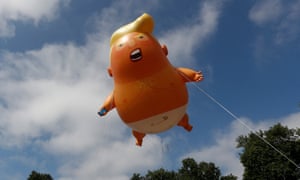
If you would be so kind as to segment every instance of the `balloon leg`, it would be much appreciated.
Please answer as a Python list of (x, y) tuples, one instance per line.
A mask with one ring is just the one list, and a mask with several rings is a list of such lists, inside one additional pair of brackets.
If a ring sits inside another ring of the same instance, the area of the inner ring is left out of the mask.
[(132, 133), (133, 135), (136, 139), (136, 145), (138, 146), (142, 146), (143, 138), (144, 138), (146, 134), (138, 132), (133, 130)]
[(177, 125), (180, 126), (181, 126), (188, 131), (191, 131), (193, 127), (189, 124), (189, 118), (187, 114), (186, 113), (182, 119), (181, 119)]

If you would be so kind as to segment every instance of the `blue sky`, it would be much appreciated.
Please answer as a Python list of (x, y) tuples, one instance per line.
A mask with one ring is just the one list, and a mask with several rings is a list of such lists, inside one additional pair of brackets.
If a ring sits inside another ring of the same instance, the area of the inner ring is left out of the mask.
[[(254, 130), (266, 129), (279, 122), (291, 128), (300, 127), (300, 99), (299, 62), (300, 50), (300, 0), (285, 1), (281, 0), (242, 1), (226, 0), (216, 1), (212, 0), (202, 1), (193, 0), (188, 2), (167, 0), (140, 1), (52, 0), (41, 1), (37, 0), (23, 1), (0, 1), (0, 163), (0, 173), (3, 180), (19, 180), (27, 178), (32, 170), (49, 173), (57, 180), (108, 179), (122, 180), (130, 178), (133, 173), (144, 174), (149, 169), (163, 168), (176, 170), (181, 166), (180, 161), (186, 157), (192, 157), (199, 161), (211, 161), (221, 168), (223, 176), (230, 173), (241, 177), (243, 170), (239, 160), (235, 139), (240, 135), (251, 132), (239, 122), (244, 122)], [(166, 44), (169, 50), (169, 59), (174, 66), (183, 66), (203, 71), (205, 80), (196, 85), (203, 89), (237, 116), (239, 120), (232, 117), (191, 84), (187, 84), (190, 96), (188, 111), (194, 129), (189, 134), (178, 126), (164, 133), (146, 136), (143, 148), (136, 147), (130, 129), (125, 126), (114, 111), (103, 118), (98, 118), (96, 112), (113, 87), (113, 80), (106, 74), (106, 69), (109, 64), (109, 40), (113, 31), (122, 25), (129, 23), (144, 12), (151, 14), (155, 21), (154, 33), (160, 42)]]

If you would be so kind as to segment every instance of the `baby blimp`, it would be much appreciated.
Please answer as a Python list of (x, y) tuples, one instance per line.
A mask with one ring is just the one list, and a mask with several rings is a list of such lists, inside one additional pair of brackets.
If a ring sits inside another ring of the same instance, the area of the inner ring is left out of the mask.
[(166, 45), (161, 45), (152, 33), (154, 28), (154, 19), (148, 14), (143, 14), (134, 21), (128, 24), (123, 26), (114, 32), (111, 37), (110, 48), (110, 66), (108, 70), (109, 75), (114, 79), (114, 88), (100, 109), (98, 113), (102, 117), (115, 107), (123, 122), (132, 129), (132, 133), (136, 140), (136, 144), (142, 146), (143, 139), (146, 134), (157, 133), (165, 131), (177, 125), (182, 127), (188, 131), (192, 131), (192, 127), (189, 122), (189, 118), (186, 112), (188, 104), (188, 92), (185, 83), (193, 81), (197, 82), (203, 80), (203, 73), (186, 68), (177, 68), (173, 66), (167, 58), (168, 52)]

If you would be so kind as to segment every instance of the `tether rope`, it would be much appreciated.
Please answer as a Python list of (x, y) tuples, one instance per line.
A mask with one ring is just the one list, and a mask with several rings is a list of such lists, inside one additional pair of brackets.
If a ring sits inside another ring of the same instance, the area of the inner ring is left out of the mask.
[[(221, 103), (209, 94), (204, 90), (198, 86), (195, 82), (190, 83), (206, 96), (216, 104), (227, 113), (232, 117), (239, 122), (251, 132), (257, 136), (260, 139), (268, 145), (277, 152), (291, 163), (296, 166), (296, 168), (300, 169), (300, 166), (298, 165), (286, 155), (278, 149), (265, 139), (256, 133), (255, 134), (255, 130), (250, 127), (233, 113)], [(187, 80), (191, 81), (191, 79), (184, 74), (185, 73), (180, 72), (182, 76), (186, 78)]]

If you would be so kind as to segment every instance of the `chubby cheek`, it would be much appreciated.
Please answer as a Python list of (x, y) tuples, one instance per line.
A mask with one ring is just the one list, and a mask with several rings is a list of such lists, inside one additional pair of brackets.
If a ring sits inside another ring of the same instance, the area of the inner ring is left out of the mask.
[(111, 68), (113, 72), (113, 74), (114, 74), (119, 71), (128, 67), (130, 64), (128, 52), (124, 52), (124, 50), (122, 51), (113, 51), (113, 50), (111, 51), (110, 62)]
[(123, 61), (130, 56), (128, 56), (128, 51), (127, 53), (125, 48), (121, 50), (116, 50), (112, 49), (111, 51), (110, 58), (112, 63), (117, 63), (115, 62), (119, 63)]

